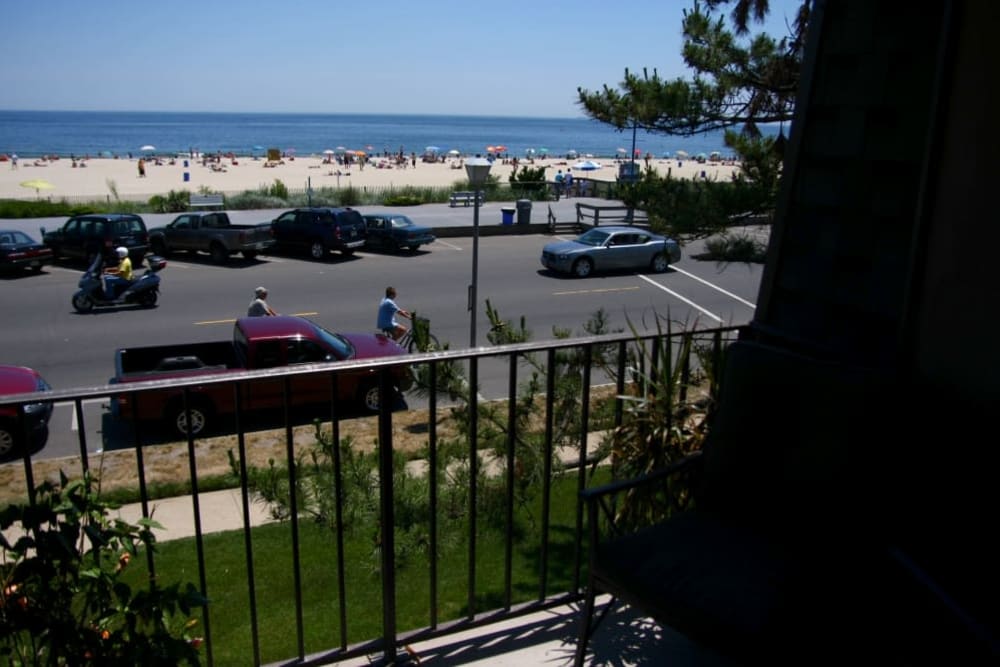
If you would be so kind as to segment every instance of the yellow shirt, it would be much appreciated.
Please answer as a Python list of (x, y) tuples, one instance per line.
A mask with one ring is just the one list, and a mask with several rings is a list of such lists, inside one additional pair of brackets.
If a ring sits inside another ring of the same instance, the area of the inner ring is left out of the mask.
[(130, 258), (127, 256), (120, 261), (118, 268), (118, 275), (122, 278), (129, 281), (133, 280), (133, 273)]

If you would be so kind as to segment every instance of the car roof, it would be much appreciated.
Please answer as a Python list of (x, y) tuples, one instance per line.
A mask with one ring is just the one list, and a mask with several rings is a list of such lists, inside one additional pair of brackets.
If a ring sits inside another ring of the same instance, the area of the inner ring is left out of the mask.
[(34, 370), (26, 367), (7, 365), (0, 365), (0, 394), (14, 394), (35, 392), (38, 389), (37, 378), (41, 376)]

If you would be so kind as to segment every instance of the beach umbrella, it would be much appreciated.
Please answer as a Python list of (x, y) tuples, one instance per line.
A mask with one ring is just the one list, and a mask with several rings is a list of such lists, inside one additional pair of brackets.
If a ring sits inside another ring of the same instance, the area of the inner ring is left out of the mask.
[(547, 147), (540, 147), (538, 150), (539, 153), (546, 154), (550, 151), (549, 150)]
[(567, 157), (573, 159), (574, 159), (578, 156), (578, 152), (575, 150), (569, 150), (567, 153)]
[(496, 147), (492, 145), (490, 145), (486, 147), (487, 152), (492, 153), (496, 151)]
[(504, 145), (496, 145), (495, 147), (495, 151), (499, 153), (502, 152), (506, 152), (508, 148)]
[(111, 151), (104, 150), (106, 151), (102, 151), (98, 154), (102, 157), (107, 158), (111, 158), (113, 155)]
[(689, 155), (686, 151), (682, 150), (677, 150), (674, 155), (678, 158), (687, 158)]
[(338, 153), (342, 153), (348, 149), (344, 146), (337, 146), (337, 148), (335, 149)]
[(617, 153), (622, 154), (628, 153), (627, 152), (626, 148), (620, 147), (618, 148), (617, 149)]
[(596, 170), (602, 168), (602, 166), (600, 163), (593, 160), (584, 160), (586, 161), (577, 162), (571, 168), (583, 171), (589, 171)]
[(448, 151), (448, 155), (454, 156), (458, 156), (462, 153), (456, 149), (452, 149)]
[(32, 179), (21, 182), (20, 186), (37, 190), (35, 194), (40, 194), (40, 190), (48, 190), (53, 189), (56, 187), (49, 182), (43, 179)]
[(143, 145), (140, 149), (141, 151), (148, 152), (155, 151), (156, 147), (152, 145), (146, 144), (148, 145)]
[(335, 151), (332, 149), (327, 149), (323, 151), (323, 154), (327, 155), (331, 155), (335, 154)]
[(431, 145), (433, 146), (429, 146), (425, 147), (425, 152), (431, 153), (431, 151), (435, 153), (441, 151), (440, 147)]

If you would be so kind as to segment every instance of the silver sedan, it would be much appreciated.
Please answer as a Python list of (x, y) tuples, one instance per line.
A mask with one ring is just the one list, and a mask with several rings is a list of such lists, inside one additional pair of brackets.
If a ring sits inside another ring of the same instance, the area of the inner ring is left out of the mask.
[(633, 227), (622, 226), (594, 227), (574, 240), (549, 243), (544, 246), (541, 257), (541, 264), (551, 270), (563, 273), (570, 273), (578, 277), (586, 277), (595, 271), (636, 270), (660, 273), (666, 271), (670, 264), (679, 261), (681, 253), (678, 243), (666, 237)]

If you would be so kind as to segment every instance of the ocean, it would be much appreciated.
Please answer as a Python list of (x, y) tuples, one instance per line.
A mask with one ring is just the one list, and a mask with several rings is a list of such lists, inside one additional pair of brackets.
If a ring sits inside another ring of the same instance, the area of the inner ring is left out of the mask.
[[(155, 153), (163, 155), (188, 153), (192, 150), (211, 153), (260, 154), (269, 147), (301, 155), (320, 155), (326, 150), (363, 150), (369, 153), (398, 152), (422, 154), (428, 146), (436, 146), (443, 152), (455, 149), (466, 155), (485, 154), (488, 146), (504, 146), (508, 155), (524, 156), (529, 149), (561, 157), (574, 150), (581, 156), (611, 158), (632, 150), (632, 131), (619, 132), (611, 127), (586, 118), (567, 119), (442, 115), (163, 112), (85, 111), (0, 111), (0, 152), (30, 158), (43, 155), (109, 157), (143, 154), (142, 146), (155, 146)], [(669, 157), (681, 149), (692, 155), (719, 151), (728, 156), (721, 131), (693, 137), (668, 137), (637, 131), (634, 145), (641, 156), (650, 153), (655, 157)]]

